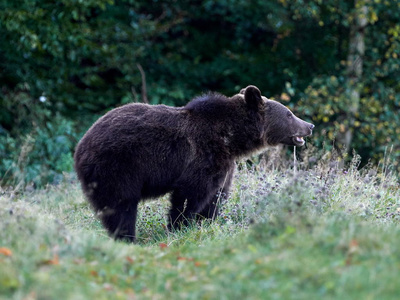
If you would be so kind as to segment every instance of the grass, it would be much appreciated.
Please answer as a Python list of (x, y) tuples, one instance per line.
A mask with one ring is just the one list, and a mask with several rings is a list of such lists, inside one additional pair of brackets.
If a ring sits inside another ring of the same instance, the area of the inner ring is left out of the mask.
[(242, 166), (236, 174), (235, 186), (229, 199), (224, 203), (221, 216), (213, 223), (194, 224), (177, 232), (167, 233), (164, 228), (168, 202), (166, 197), (156, 201), (141, 204), (137, 225), (138, 243), (133, 245), (112, 241), (107, 235), (85, 201), (77, 183), (73, 181), (41, 190), (23, 192), (3, 191), (0, 196), (0, 299), (314, 299), (397, 299), (400, 289), (397, 278), (400, 270), (400, 192), (398, 179), (384, 168), (367, 167), (358, 171), (359, 160), (357, 156), (345, 171), (334, 161), (318, 160), (319, 164), (308, 168), (301, 166), (280, 171), (250, 170)]

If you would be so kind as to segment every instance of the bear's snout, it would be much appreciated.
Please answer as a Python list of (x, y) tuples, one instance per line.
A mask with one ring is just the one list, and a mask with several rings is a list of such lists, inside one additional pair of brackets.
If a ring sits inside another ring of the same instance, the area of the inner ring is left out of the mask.
[(316, 126), (310, 123), (308, 123), (309, 134), (306, 136), (312, 135), (312, 132), (315, 127)]
[(299, 146), (299, 147), (304, 146), (305, 142), (304, 138), (312, 135), (312, 131), (315, 127), (316, 126), (312, 124), (302, 120), (301, 119), (296, 117), (296, 118), (298, 122), (293, 125), (292, 126), (297, 129), (294, 134), (292, 134), (287, 140), (287, 138), (282, 140), (281, 143), (288, 145)]
[(299, 122), (297, 126), (298, 126), (297, 134), (294, 134), (298, 136), (302, 136), (304, 137), (312, 135), (312, 132), (315, 127), (315, 125), (307, 122), (298, 118)]

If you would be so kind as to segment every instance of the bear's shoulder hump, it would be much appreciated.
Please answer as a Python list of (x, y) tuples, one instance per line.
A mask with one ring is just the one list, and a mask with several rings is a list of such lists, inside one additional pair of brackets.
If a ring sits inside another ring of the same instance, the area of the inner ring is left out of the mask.
[(225, 96), (221, 94), (217, 93), (208, 93), (197, 97), (190, 101), (184, 108), (184, 109), (189, 111), (192, 112), (200, 112), (198, 113), (204, 112), (204, 113), (218, 110), (222, 108), (227, 105), (228, 105), (229, 99)]

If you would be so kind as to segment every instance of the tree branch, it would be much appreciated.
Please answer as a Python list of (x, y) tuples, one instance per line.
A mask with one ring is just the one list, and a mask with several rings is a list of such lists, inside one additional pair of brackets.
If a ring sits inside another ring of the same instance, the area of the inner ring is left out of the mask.
[(141, 65), (138, 62), (137, 67), (141, 73), (142, 81), (142, 99), (143, 103), (149, 104), (148, 103), (147, 93), (146, 80), (146, 76), (144, 71)]

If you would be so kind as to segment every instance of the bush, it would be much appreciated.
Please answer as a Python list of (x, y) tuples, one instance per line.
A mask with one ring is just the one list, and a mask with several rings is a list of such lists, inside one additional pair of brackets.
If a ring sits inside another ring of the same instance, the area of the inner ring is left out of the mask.
[(13, 185), (17, 187), (23, 187), (28, 184), (36, 186), (41, 186), (47, 183), (58, 183), (63, 177), (63, 172), (72, 172), (73, 164), (73, 150), (77, 140), (78, 140), (73, 123), (69, 121), (57, 114), (52, 121), (48, 121), (40, 126), (36, 126), (31, 129), (29, 133), (25, 134), (21, 137), (13, 137), (9, 134), (4, 134), (0, 135), (0, 185)]

